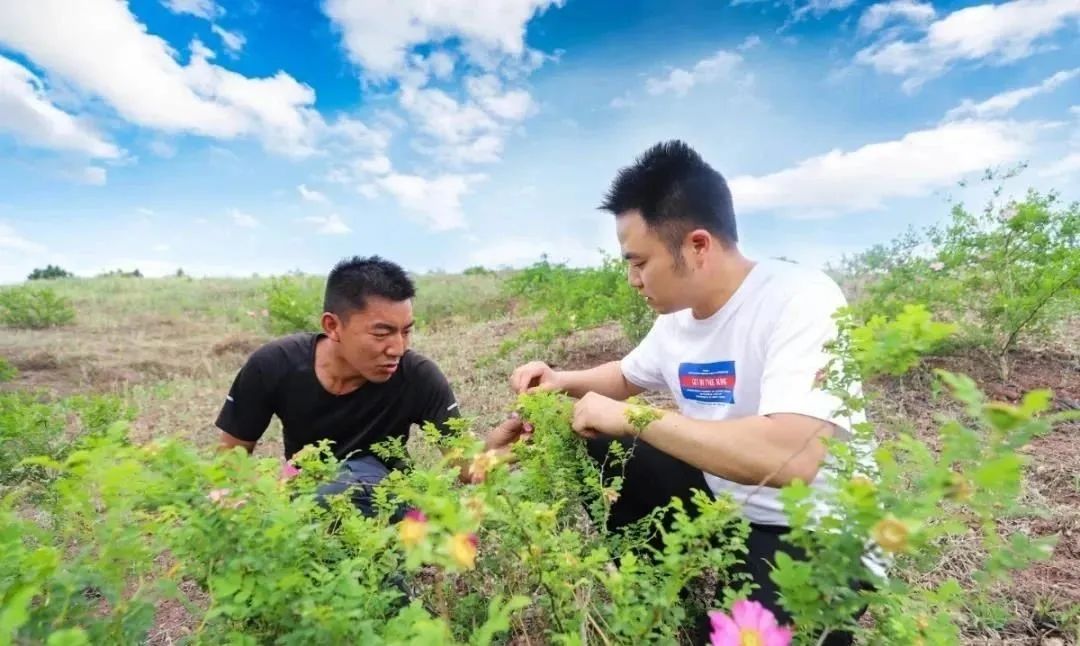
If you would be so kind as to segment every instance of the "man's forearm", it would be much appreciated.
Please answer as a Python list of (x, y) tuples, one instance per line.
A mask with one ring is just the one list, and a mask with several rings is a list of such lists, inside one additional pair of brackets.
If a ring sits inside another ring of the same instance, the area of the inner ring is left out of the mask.
[(228, 451), (238, 446), (242, 446), (250, 454), (253, 452), (257, 442), (251, 441), (244, 441), (226, 432), (222, 431), (220, 437), (219, 450), (224, 451)]
[(713, 475), (745, 485), (757, 485), (763, 482), (768, 486), (783, 487), (798, 478), (808, 483), (815, 478), (827, 450), (820, 439), (832, 435), (832, 424), (800, 415), (783, 415), (776, 419), (766, 416), (756, 416), (724, 421), (695, 420), (675, 413), (667, 413), (647, 427), (640, 437), (657, 449)]
[(619, 361), (613, 361), (587, 370), (575, 371), (561, 371), (557, 372), (558, 384), (561, 390), (572, 397), (580, 398), (589, 392), (594, 392), (616, 400), (624, 400), (634, 395), (641, 393), (642, 389), (627, 381), (624, 376)]

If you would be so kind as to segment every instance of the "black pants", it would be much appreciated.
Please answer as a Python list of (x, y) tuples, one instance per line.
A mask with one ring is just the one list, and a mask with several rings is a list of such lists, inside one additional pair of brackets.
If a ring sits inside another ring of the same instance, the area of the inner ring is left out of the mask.
[[(668, 504), (673, 497), (681, 499), (687, 512), (693, 515), (696, 509), (691, 502), (693, 489), (711, 492), (700, 470), (639, 441), (634, 446), (632, 455), (621, 472), (625, 477), (620, 496), (612, 507), (608, 522), (608, 530), (615, 531), (642, 518), (657, 508)], [(769, 576), (776, 553), (782, 551), (796, 560), (806, 560), (806, 555), (802, 550), (783, 541), (783, 537), (790, 529), (786, 527), (751, 524), (745, 562), (738, 565), (728, 575), (749, 574), (756, 587), (748, 597), (771, 610), (781, 624), (791, 624), (791, 615), (780, 605), (778, 589)], [(606, 459), (610, 439), (587, 440), (589, 455), (601, 464)], [(697, 645), (708, 643), (710, 627), (707, 616), (695, 617)], [(829, 634), (823, 643), (829, 646), (845, 646), (853, 643), (853, 636), (846, 632), (834, 632)], [(621, 440), (628, 451), (632, 441)], [(605, 468), (605, 478), (610, 477)], [(718, 597), (723, 590), (717, 590)]]

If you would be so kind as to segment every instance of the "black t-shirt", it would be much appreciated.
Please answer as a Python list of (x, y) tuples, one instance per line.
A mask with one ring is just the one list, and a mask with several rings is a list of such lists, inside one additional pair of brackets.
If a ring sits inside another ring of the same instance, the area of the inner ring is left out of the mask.
[(445, 432), (447, 420), (460, 415), (455, 397), (445, 377), (434, 362), (410, 350), (402, 356), (397, 371), (384, 383), (368, 382), (349, 394), (335, 395), (325, 390), (315, 374), (315, 345), (322, 334), (300, 333), (270, 342), (254, 352), (237, 375), (216, 422), (220, 429), (243, 441), (256, 441), (264, 434), (273, 414), (282, 421), (286, 459), (306, 445), (328, 438), (335, 457), (342, 459), (355, 452), (368, 452), (371, 445), (391, 437), (407, 438), (411, 425), (431, 422)]

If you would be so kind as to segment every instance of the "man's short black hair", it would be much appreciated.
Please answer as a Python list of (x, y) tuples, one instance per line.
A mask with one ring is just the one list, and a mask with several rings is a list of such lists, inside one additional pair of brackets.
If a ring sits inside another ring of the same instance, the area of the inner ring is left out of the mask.
[(397, 303), (415, 297), (415, 286), (407, 274), (399, 265), (374, 255), (366, 258), (357, 256), (342, 260), (333, 267), (327, 279), (324, 300), (324, 311), (333, 313), (345, 319), (349, 313), (365, 308), (369, 297), (380, 297)]
[(656, 144), (643, 154), (630, 166), (620, 169), (600, 207), (618, 216), (632, 210), (638, 210), (645, 222), (661, 236), (677, 259), (682, 259), (678, 252), (686, 233), (699, 228), (707, 230), (726, 244), (735, 244), (738, 238), (731, 194), (724, 177), (709, 165), (687, 144), (677, 139)]

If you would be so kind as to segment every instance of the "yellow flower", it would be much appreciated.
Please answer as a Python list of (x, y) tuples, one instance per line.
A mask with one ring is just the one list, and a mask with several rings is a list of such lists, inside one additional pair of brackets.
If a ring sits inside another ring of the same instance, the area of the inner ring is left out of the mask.
[(903, 521), (890, 516), (877, 522), (871, 531), (873, 539), (886, 551), (893, 553), (906, 551), (909, 547), (908, 540), (910, 532), (908, 525)]
[(451, 536), (449, 543), (449, 552), (454, 561), (460, 566), (467, 569), (472, 569), (475, 565), (475, 561), (477, 553), (477, 539), (475, 534), (458, 533)]
[(399, 523), (398, 528), (399, 539), (406, 548), (412, 548), (418, 545), (426, 538), (428, 531), (428, 527), (427, 520), (423, 513), (415, 509), (408, 512), (403, 520)]
[(860, 474), (852, 477), (850, 483), (856, 492), (873, 491), (876, 487), (875, 482), (866, 476)]
[(482, 481), (490, 469), (494, 467), (498, 462), (497, 453), (493, 450), (489, 450), (475, 455), (469, 467), (469, 473), (475, 481)]
[(464, 502), (464, 506), (470, 513), (472, 517), (478, 520), (482, 519), (487, 510), (484, 501), (479, 497), (469, 497)]
[(959, 473), (951, 473), (946, 493), (947, 497), (952, 500), (959, 502), (964, 502), (970, 499), (974, 492), (974, 488), (970, 481), (966, 477)]

